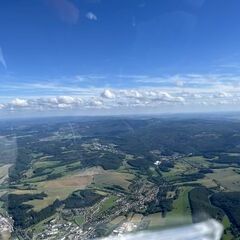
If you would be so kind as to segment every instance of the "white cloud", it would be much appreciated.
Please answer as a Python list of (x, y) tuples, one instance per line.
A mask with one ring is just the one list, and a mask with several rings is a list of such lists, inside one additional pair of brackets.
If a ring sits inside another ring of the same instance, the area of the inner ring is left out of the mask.
[(102, 107), (103, 106), (103, 102), (101, 100), (95, 99), (91, 99), (86, 106), (87, 107)]
[[(21, 98), (17, 98), (11, 101), (8, 100), (0, 101), (0, 107), (1, 111), (16, 110), (21, 110), (47, 111), (58, 110), (65, 111), (70, 110), (74, 111), (92, 109), (100, 110), (103, 109), (110, 109), (114, 113), (120, 109), (124, 109), (128, 111), (132, 111), (142, 109), (166, 109), (170, 111), (175, 108), (182, 110), (186, 108), (194, 110), (200, 107), (214, 107), (214, 109), (224, 106), (233, 106), (233, 108), (240, 104), (240, 86), (235, 87), (231, 85), (219, 84), (213, 88), (209, 87), (210, 88), (180, 87), (158, 87), (124, 88), (121, 89), (113, 88), (104, 89), (100, 88), (92, 88), (80, 89), (76, 92), (72, 92), (73, 86), (69, 91), (65, 91), (67, 95), (58, 95), (59, 91), (49, 96), (29, 97), (25, 99)], [(196, 75), (194, 78), (198, 78)]]
[(152, 101), (156, 101), (168, 103), (173, 102), (171, 103), (178, 102), (185, 102), (185, 100), (183, 96), (174, 96), (167, 92), (164, 92), (160, 91), (153, 94), (153, 91), (151, 95), (153, 96), (150, 98)]
[(225, 92), (220, 92), (216, 93), (212, 96), (215, 98), (227, 98), (232, 97), (232, 94)]
[(59, 109), (60, 108), (71, 108), (72, 107), (71, 104), (66, 104), (62, 103), (57, 105)]
[(141, 93), (137, 90), (123, 90), (122, 92), (124, 96), (125, 96), (129, 98), (142, 98), (143, 97)]
[(109, 89), (107, 89), (103, 91), (101, 95), (103, 98), (112, 99), (113, 99), (117, 96), (115, 96), (114, 92)]
[(58, 100), (57, 97), (51, 97), (53, 98), (49, 98), (48, 101), (50, 104), (58, 104)]
[(7, 69), (7, 65), (3, 54), (2, 48), (0, 46), (0, 62), (5, 69)]
[(76, 101), (75, 100), (73, 97), (69, 96), (61, 96), (59, 97), (58, 97), (57, 101), (59, 102), (57, 103), (64, 104), (72, 104)]
[(75, 96), (60, 96), (56, 97), (52, 97), (48, 98), (41, 97), (43, 98), (36, 99), (32, 101), (32, 105), (36, 105), (35, 106), (39, 105), (51, 108), (69, 108), (78, 107), (82, 105), (83, 101), (81, 97)]
[(27, 100), (18, 98), (15, 99), (11, 101), (11, 105), (14, 107), (27, 107), (29, 105)]
[(93, 21), (97, 21), (97, 17), (93, 12), (89, 12), (86, 14), (86, 18)]

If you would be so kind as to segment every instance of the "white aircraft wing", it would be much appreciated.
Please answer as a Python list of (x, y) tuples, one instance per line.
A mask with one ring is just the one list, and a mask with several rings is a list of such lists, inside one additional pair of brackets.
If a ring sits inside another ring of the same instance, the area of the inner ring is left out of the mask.
[(223, 228), (221, 224), (214, 220), (209, 220), (207, 221), (198, 223), (182, 227), (173, 228), (168, 230), (158, 231), (146, 231), (120, 235), (114, 236), (110, 236), (106, 238), (102, 239), (103, 240), (158, 240), (220, 240), (223, 232)]

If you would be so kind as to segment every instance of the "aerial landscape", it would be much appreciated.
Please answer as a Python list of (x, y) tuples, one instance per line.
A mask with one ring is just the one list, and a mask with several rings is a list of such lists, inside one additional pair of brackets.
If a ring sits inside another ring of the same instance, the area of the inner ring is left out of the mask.
[(20, 0), (1, 0), (0, 5), (0, 240), (187, 240), (240, 240), (240, 26), (240, 0)]
[(132, 231), (162, 229), (201, 221), (211, 218), (218, 219), (225, 227), (223, 239), (238, 239), (240, 223), (239, 203), (240, 191), (240, 120), (231, 116), (222, 118), (216, 117), (168, 117), (130, 117), (126, 118), (112, 117), (84, 118), (72, 117), (43, 119), (19, 120), (0, 123), (1, 141), (1, 172), (1, 233), (4, 228), (6, 233), (11, 234), (14, 239), (89, 239), (111, 235), (116, 235)]

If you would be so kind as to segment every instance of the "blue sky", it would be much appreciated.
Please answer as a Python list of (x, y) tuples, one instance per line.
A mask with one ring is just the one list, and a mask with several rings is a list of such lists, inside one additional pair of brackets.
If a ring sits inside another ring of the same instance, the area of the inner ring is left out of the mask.
[(152, 112), (160, 112), (191, 111), (236, 110), (240, 101), (239, 89), (240, 77), (240, 30), (239, 26), (240, 18), (240, 0), (75, 0), (38, 0), (32, 1), (24, 0), (0, 1), (0, 114), (5, 115), (25, 114), (29, 115), (40, 110), (46, 114), (54, 115), (59, 113), (63, 114), (78, 113), (87, 114), (93, 111), (97, 113)]

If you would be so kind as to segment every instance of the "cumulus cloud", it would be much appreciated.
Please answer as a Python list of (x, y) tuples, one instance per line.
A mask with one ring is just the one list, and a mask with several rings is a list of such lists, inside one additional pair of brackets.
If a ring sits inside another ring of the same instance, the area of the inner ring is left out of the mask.
[(123, 90), (122, 92), (124, 96), (125, 96), (129, 98), (142, 98), (143, 97), (141, 93), (137, 90)]
[(0, 46), (0, 62), (5, 69), (7, 69), (7, 65), (3, 54), (2, 48)]
[(82, 98), (77, 96), (57, 96), (59, 97), (42, 98), (36, 99), (32, 101), (32, 105), (38, 106), (40, 105), (45, 107), (54, 108), (72, 108), (81, 106), (83, 102)]
[(61, 103), (62, 104), (58, 104), (58, 108), (61, 108), (59, 109), (64, 108), (68, 108), (68, 109), (72, 107), (71, 104), (67, 104)]
[(109, 99), (114, 99), (116, 97), (114, 93), (114, 92), (109, 89), (104, 90), (101, 94), (101, 97)]
[(101, 100), (97, 99), (91, 99), (86, 106), (87, 107), (103, 107), (103, 102)]
[(78, 22), (79, 16), (79, 10), (77, 6), (72, 2), (69, 0), (47, 0), (47, 2), (56, 12), (62, 21), (72, 24), (74, 24)]
[(163, 92), (151, 90), (137, 90), (133, 89), (121, 90), (117, 90), (105, 89), (99, 96), (89, 97), (86, 96), (83, 98), (79, 96), (66, 96), (46, 97), (27, 99), (23, 99), (17, 98), (7, 103), (7, 108), (12, 109), (23, 108), (36, 110), (41, 109), (45, 110), (58, 109), (76, 109), (81, 107), (82, 109), (87, 108), (114, 108), (123, 107), (146, 106), (155, 106), (161, 104), (165, 104), (180, 103), (184, 101), (183, 97), (177, 96), (173, 96), (167, 92)]
[(141, 109), (155, 108), (160, 109), (164, 107), (169, 110), (175, 108), (182, 109), (186, 107), (190, 109), (197, 109), (197, 106), (207, 107), (228, 106), (236, 106), (240, 104), (240, 89), (228, 88), (211, 89), (205, 88), (200, 89), (190, 88), (187, 89), (177, 88), (172, 89), (154, 88), (145, 87), (147, 88), (117, 89), (93, 89), (95, 90), (86, 89), (87, 92), (81, 92), (77, 95), (71, 94), (59, 96), (50, 96), (24, 99), (20, 98), (16, 98), (11, 101), (0, 103), (0, 107), (1, 111), (16, 110), (39, 110), (44, 111), (59, 110), (64, 111), (70, 109), (70, 110), (99, 109), (97, 110), (106, 109), (112, 109), (113, 112), (120, 109), (133, 110), (134, 108)]
[(14, 107), (27, 107), (29, 105), (27, 100), (18, 98), (15, 99), (11, 101), (11, 105)]
[(71, 104), (75, 102), (76, 100), (76, 99), (70, 96), (61, 96), (59, 97), (58, 97), (57, 101), (61, 104)]
[(216, 93), (212, 96), (215, 98), (227, 98), (232, 97), (232, 94), (225, 92), (220, 92)]
[(89, 12), (86, 14), (86, 18), (93, 21), (97, 21), (97, 17), (93, 12)]
[(165, 100), (169, 100), (173, 98), (169, 93), (165, 92), (158, 92), (158, 97), (161, 99)]
[(174, 96), (167, 92), (160, 91), (156, 90), (122, 90), (124, 91), (120, 91), (120, 95), (129, 99), (134, 99), (139, 101), (136, 102), (141, 103), (147, 103), (160, 102), (164, 103), (171, 102), (184, 102), (184, 98), (179, 96)]

